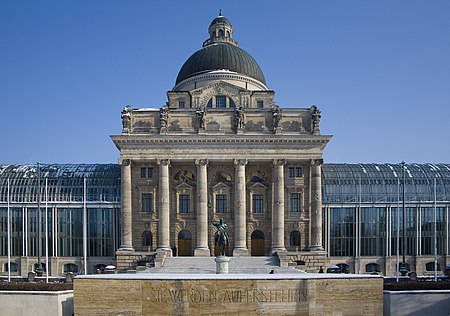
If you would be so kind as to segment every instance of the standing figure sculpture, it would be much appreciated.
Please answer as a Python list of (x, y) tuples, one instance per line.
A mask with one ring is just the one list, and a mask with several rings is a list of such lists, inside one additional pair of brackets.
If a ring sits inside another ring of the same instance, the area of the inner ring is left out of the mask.
[(204, 120), (205, 112), (203, 108), (202, 107), (198, 107), (195, 113), (197, 117), (199, 129), (203, 129), (205, 128), (204, 124)]
[(315, 134), (320, 134), (320, 127), (321, 111), (316, 107), (318, 106), (313, 105), (311, 108), (312, 112), (311, 116), (312, 122), (312, 133)]
[(281, 120), (281, 112), (279, 107), (277, 106), (276, 106), (272, 108), (272, 122), (273, 128), (275, 131), (278, 127)]
[(229, 243), (229, 239), (228, 235), (226, 231), (227, 227), (227, 225), (224, 221), (222, 217), (217, 224), (217, 222), (213, 222), (212, 224), (217, 228), (217, 232), (215, 238), (215, 245), (218, 249), (218, 252), (219, 256), (224, 256), (226, 255), (226, 251), (228, 247)]
[(160, 110), (160, 127), (162, 128), (166, 128), (168, 123), (168, 110), (166, 106), (163, 106)]
[(241, 129), (245, 128), (245, 119), (243, 107), (239, 107), (235, 109), (236, 127), (236, 129)]
[(121, 116), (123, 128), (123, 132), (129, 132), (131, 129), (131, 114), (132, 110), (131, 106), (127, 105), (123, 110), (122, 109)]

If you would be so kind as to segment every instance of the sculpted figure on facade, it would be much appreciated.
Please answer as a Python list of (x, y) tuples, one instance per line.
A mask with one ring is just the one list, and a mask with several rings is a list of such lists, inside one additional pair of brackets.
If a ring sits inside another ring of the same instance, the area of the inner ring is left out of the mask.
[(320, 134), (320, 126), (321, 112), (314, 104), (311, 108), (312, 114), (311, 113), (312, 127), (312, 133), (315, 134)]
[(279, 107), (277, 106), (276, 106), (272, 108), (272, 121), (273, 129), (276, 130), (279, 126), (281, 119), (281, 111)]
[(160, 110), (160, 127), (163, 128), (167, 128), (168, 124), (168, 117), (169, 115), (168, 110), (166, 106), (163, 106)]
[(242, 106), (241, 106), (235, 109), (235, 116), (236, 128), (237, 130), (245, 128), (245, 119), (244, 110)]
[(204, 129), (205, 127), (205, 111), (202, 107), (198, 107), (195, 113), (197, 118), (199, 129)]
[(122, 122), (123, 128), (123, 132), (129, 132), (131, 129), (131, 113), (132, 109), (131, 106), (128, 105), (122, 110), (121, 115)]

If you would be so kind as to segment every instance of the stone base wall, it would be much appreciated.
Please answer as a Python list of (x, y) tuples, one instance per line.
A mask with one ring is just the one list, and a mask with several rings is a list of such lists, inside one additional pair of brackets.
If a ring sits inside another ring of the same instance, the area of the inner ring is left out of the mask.
[(122, 251), (117, 251), (116, 254), (116, 267), (118, 271), (128, 270), (132, 269), (136, 269), (136, 266), (138, 262), (145, 261), (151, 263), (152, 263), (155, 255), (155, 253), (144, 252)]
[[(325, 271), (328, 264), (327, 263), (326, 252), (287, 252), (288, 257), (289, 265), (293, 265), (297, 264), (298, 269), (308, 272), (318, 272), (321, 266), (322, 266)], [(298, 264), (301, 260), (306, 265), (298, 265)]]
[(289, 275), (191, 275), (165, 275), (129, 274), (125, 275), (78, 276), (74, 282), (74, 310), (76, 315), (185, 315), (208, 315), (212, 314), (245, 315), (277, 314), (288, 315), (383, 315), (383, 282), (381, 277), (359, 277), (327, 276), (322, 274), (300, 275), (293, 276)]

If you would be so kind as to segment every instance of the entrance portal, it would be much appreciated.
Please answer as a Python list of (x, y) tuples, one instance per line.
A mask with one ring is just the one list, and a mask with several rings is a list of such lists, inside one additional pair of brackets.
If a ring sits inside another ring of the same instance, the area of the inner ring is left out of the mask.
[(265, 254), (265, 243), (264, 234), (263, 232), (259, 230), (254, 230), (251, 236), (251, 256), (264, 256)]
[(186, 230), (183, 230), (179, 232), (178, 237), (178, 256), (191, 256), (193, 255), (192, 250), (192, 237), (190, 232)]

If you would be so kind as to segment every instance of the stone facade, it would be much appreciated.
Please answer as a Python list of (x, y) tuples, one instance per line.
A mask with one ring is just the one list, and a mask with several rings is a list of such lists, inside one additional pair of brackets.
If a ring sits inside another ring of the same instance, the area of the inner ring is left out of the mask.
[[(322, 251), (321, 173), (322, 153), (331, 136), (321, 135), (319, 128), (320, 111), (314, 106), (307, 108), (282, 108), (273, 101), (275, 93), (267, 88), (261, 73), (246, 70), (249, 66), (258, 67), (255, 62), (248, 66), (246, 60), (237, 60), (235, 70), (214, 69), (200, 73), (186, 74), (192, 56), (182, 68), (184, 79), (167, 93), (168, 102), (159, 109), (126, 107), (122, 113), (123, 127), (122, 134), (112, 138), (120, 153), (120, 163), (122, 167), (122, 244), (119, 251), (163, 251), (171, 255), (176, 247), (178, 255), (210, 256), (215, 254), (214, 241), (215, 230), (211, 223), (223, 218), (227, 224), (230, 241), (228, 255), (266, 255), (287, 250)], [(237, 42), (228, 38), (216, 37), (222, 27), (231, 37), (232, 29), (227, 19), (211, 23), (209, 30), (211, 38), (205, 42), (205, 50), (218, 44), (237, 46)]]

